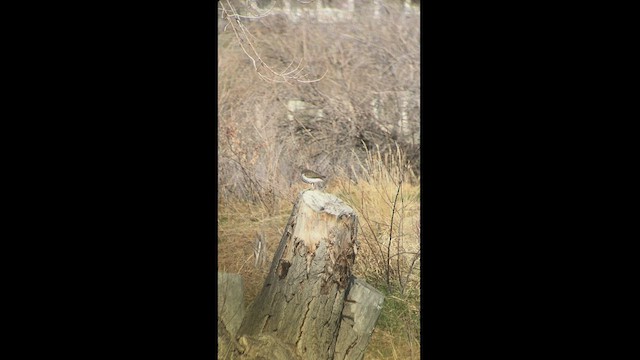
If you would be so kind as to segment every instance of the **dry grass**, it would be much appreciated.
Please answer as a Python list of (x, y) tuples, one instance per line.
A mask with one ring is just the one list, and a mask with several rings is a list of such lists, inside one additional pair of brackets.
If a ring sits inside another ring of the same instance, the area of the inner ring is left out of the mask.
[(365, 279), (380, 290), (386, 295), (381, 315), (364, 359), (418, 359), (420, 355), (420, 197), (419, 178), (415, 176), (410, 165), (404, 157), (403, 153), (398, 147), (395, 154), (385, 156), (379, 151), (368, 151), (365, 160), (356, 162), (361, 171), (352, 171), (351, 179), (344, 177), (337, 181), (335, 194), (353, 207), (358, 214), (360, 226), (358, 236), (360, 247), (354, 268), (354, 275)]
[[(279, 241), (291, 211), (291, 207), (282, 206), (276, 214), (268, 216), (260, 207), (249, 203), (238, 201), (226, 201), (218, 203), (218, 271), (241, 274), (245, 289), (244, 295), (245, 307), (256, 297), (262, 286), (275, 250)], [(253, 246), (258, 232), (263, 232), (267, 241), (267, 263), (259, 269), (254, 266), (254, 259)]]
[(362, 276), (371, 281), (382, 282), (389, 288), (395, 287), (403, 290), (412, 287), (419, 287), (419, 266), (420, 192), (419, 181), (407, 163), (401, 150), (397, 149), (396, 154), (383, 156), (380, 151), (375, 152), (367, 151), (367, 157), (362, 161), (357, 161), (360, 171), (352, 170), (353, 174), (350, 180), (338, 181), (336, 194), (354, 207), (360, 218), (359, 238), (361, 246), (358, 263), (355, 270), (356, 275)]
[[(385, 294), (385, 301), (381, 315), (364, 359), (418, 359), (420, 350), (420, 279), (419, 275), (420, 257), (419, 226), (420, 196), (419, 179), (413, 176), (399, 149), (396, 155), (386, 158), (379, 152), (371, 153), (360, 163), (362, 175), (355, 178), (344, 175), (334, 177), (329, 181), (326, 191), (335, 194), (355, 209), (359, 217), (358, 237), (360, 246), (354, 270), (355, 275), (366, 280)], [(289, 199), (283, 199), (274, 211), (267, 211), (261, 204), (221, 199), (219, 203), (218, 238), (219, 270), (242, 274), (245, 288), (244, 304), (249, 304), (259, 293), (294, 203)], [(268, 244), (267, 263), (259, 269), (254, 266), (253, 245), (258, 232), (264, 232)], [(299, 182), (292, 185), (289, 192), (292, 197), (309, 186)], [(391, 225), (392, 211), (394, 215)]]
[[(249, 304), (259, 293), (285, 226), (300, 191), (308, 187), (299, 180), (299, 167), (307, 167), (330, 177), (326, 190), (342, 199), (357, 212), (359, 219), (358, 239), (360, 246), (353, 273), (385, 293), (385, 304), (364, 359), (419, 359), (420, 271), (420, 186), (419, 138), (420, 88), (419, 15), (402, 15), (401, 9), (389, 5), (386, 17), (378, 19), (359, 17), (348, 23), (336, 24), (294, 23), (275, 16), (245, 23), (262, 58), (278, 72), (284, 70), (292, 60), (304, 58), (304, 66), (314, 77), (328, 71), (321, 82), (310, 84), (280, 84), (261, 80), (231, 31), (219, 31), (218, 106), (218, 180), (219, 184), (218, 217), (218, 270), (241, 274), (245, 288), (245, 305)], [(258, 269), (254, 265), (253, 246), (258, 233), (263, 233), (267, 241), (267, 263)], [(292, 113), (288, 101), (302, 100), (314, 109), (314, 116)], [(399, 106), (405, 101), (396, 94), (407, 94), (409, 105), (404, 113)], [(371, 104), (377, 101), (384, 105), (374, 112)]]

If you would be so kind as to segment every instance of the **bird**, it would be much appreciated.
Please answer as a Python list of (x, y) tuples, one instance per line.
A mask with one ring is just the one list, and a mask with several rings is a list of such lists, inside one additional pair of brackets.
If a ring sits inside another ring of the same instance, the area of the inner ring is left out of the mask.
[(302, 171), (302, 180), (306, 183), (313, 184), (315, 188), (315, 184), (323, 183), (326, 178), (326, 176), (321, 175), (313, 171), (306, 169)]

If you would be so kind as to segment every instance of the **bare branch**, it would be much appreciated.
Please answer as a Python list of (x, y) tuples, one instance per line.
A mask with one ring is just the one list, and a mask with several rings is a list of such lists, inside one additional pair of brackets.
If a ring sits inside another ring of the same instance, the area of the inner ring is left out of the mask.
[[(264, 12), (257, 15), (240, 15), (229, 0), (223, 0), (219, 2), (223, 18), (227, 19), (228, 23), (225, 28), (230, 25), (241, 49), (251, 61), (254, 69), (262, 79), (268, 82), (277, 83), (283, 82), (288, 83), (292, 81), (303, 83), (307, 83), (320, 81), (326, 74), (328, 70), (321, 77), (311, 80), (307, 79), (308, 76), (300, 66), (304, 59), (301, 58), (295, 70), (287, 71), (295, 61), (294, 59), (289, 66), (282, 71), (277, 71), (273, 66), (269, 66), (263, 58), (251, 39), (256, 39), (247, 28), (241, 19), (258, 19), (263, 18), (272, 12), (274, 5)], [(264, 69), (266, 73), (260, 72)]]

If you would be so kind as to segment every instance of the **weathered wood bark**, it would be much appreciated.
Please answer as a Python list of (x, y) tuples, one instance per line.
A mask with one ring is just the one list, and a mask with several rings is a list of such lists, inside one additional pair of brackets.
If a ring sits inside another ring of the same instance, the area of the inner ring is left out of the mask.
[(355, 212), (335, 196), (317, 191), (306, 191), (301, 194), (288, 222), (261, 292), (249, 308), (238, 333), (240, 340), (267, 336), (274, 338), (292, 348), (297, 356), (303, 359), (333, 359), (346, 296), (356, 251), (357, 219)]
[(384, 298), (383, 294), (362, 280), (354, 278), (349, 288), (341, 322), (338, 339), (335, 350), (334, 360), (358, 360), (362, 359), (381, 311)]

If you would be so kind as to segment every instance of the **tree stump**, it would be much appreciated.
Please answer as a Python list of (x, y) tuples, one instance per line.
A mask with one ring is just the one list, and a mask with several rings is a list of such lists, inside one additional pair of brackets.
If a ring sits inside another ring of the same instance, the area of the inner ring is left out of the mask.
[(384, 295), (379, 291), (362, 280), (353, 278), (347, 295), (334, 356), (333, 360), (359, 360), (363, 358), (367, 346), (371, 338), (372, 332), (379, 317), (384, 299)]
[(333, 359), (343, 314), (348, 287), (351, 283), (351, 270), (356, 256), (357, 217), (354, 211), (335, 196), (322, 192), (309, 190), (302, 193), (293, 209), (261, 292), (248, 309), (238, 332), (240, 343), (247, 343), (249, 339), (272, 338), (290, 348), (297, 357), (304, 359)]

